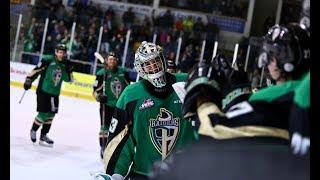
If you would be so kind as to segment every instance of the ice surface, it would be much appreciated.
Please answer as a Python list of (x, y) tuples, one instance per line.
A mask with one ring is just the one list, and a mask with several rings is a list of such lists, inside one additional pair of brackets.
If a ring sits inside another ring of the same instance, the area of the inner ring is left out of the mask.
[[(99, 104), (96, 102), (73, 98), (72, 97), (60, 96), (59, 112), (54, 119), (51, 129), (48, 136), (54, 140), (54, 147), (52, 148), (32, 144), (29, 133), (34, 119), (37, 114), (36, 109), (36, 96), (35, 91), (29, 89), (20, 105), (18, 102), (24, 90), (20, 88), (10, 87), (10, 180), (19, 180), (23, 179), (28, 180), (87, 180), (91, 178), (89, 172), (103, 171), (103, 165), (99, 153), (100, 148), (99, 146), (98, 135), (100, 126), (99, 113)], [(39, 139), (41, 127), (37, 133)]]

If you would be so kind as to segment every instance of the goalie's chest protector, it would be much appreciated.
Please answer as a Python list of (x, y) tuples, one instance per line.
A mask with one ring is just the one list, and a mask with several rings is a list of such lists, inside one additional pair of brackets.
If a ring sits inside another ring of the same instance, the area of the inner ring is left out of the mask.
[[(181, 102), (176, 93), (174, 91), (168, 96), (164, 99), (159, 99), (153, 96), (147, 92), (143, 92), (144, 96), (138, 100), (135, 106), (133, 117), (133, 135), (136, 142), (136, 149), (135, 160), (140, 161), (145, 159), (148, 162), (162, 159), (163, 152), (167, 156), (173, 151), (180, 148), (183, 145), (191, 142), (194, 138), (193, 130), (190, 123), (186, 120), (182, 118), (181, 111)], [(165, 142), (162, 140), (165, 139)]]

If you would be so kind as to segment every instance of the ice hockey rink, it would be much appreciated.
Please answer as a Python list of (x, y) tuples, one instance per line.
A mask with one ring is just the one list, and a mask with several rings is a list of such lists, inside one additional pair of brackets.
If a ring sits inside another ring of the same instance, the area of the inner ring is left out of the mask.
[[(65, 180), (86, 180), (90, 179), (90, 172), (94, 172), (103, 171), (103, 164), (99, 155), (99, 146), (98, 135), (100, 126), (98, 110), (100, 105), (96, 102), (64, 96), (60, 96), (60, 103), (59, 111), (54, 120), (48, 136), (54, 140), (54, 147), (52, 148), (32, 144), (29, 134), (32, 123), (36, 114), (36, 95), (34, 90), (27, 91), (21, 104), (17, 103), (24, 91), (23, 89), (11, 86), (10, 89), (10, 180), (19, 180), (23, 179), (30, 180)], [(37, 135), (39, 139), (40, 128)]]

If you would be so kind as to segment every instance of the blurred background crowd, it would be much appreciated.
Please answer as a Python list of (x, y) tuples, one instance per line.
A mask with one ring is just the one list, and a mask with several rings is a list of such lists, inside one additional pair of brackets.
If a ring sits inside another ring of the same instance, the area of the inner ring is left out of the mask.
[[(226, 16), (246, 20), (247, 16), (249, 0), (203, 0), (199, 1), (183, 0), (178, 1), (160, 0), (159, 6), (168, 8), (164, 13), (156, 13), (154, 9), (150, 16), (144, 15), (144, 18), (137, 18), (137, 15), (130, 6), (125, 12), (114, 10), (111, 6), (107, 9), (92, 1), (84, 0), (75, 0), (67, 7), (63, 4), (62, 0), (51, 0), (49, 1), (35, 1), (34, 5), (25, 7), (25, 11), (30, 11), (28, 19), (22, 22), (18, 42), (18, 57), (22, 62), (32, 64), (37, 64), (39, 60), (46, 17), (49, 19), (43, 54), (50, 54), (54, 52), (55, 45), (59, 43), (63, 43), (69, 46), (71, 41), (72, 24), (76, 22), (74, 37), (70, 54), (70, 58), (74, 63), (76, 71), (91, 74), (93, 73), (93, 64), (95, 60), (94, 54), (97, 50), (100, 28), (102, 25), (103, 29), (101, 40), (99, 53), (104, 54), (113, 51), (118, 54), (122, 62), (124, 53), (126, 40), (127, 30), (131, 30), (128, 47), (125, 59), (125, 67), (132, 69), (135, 51), (142, 41), (152, 41), (156, 38), (156, 43), (163, 47), (165, 57), (177, 63), (178, 69), (182, 72), (188, 72), (199, 59), (201, 52), (201, 47), (204, 39), (206, 42), (206, 47), (204, 52), (203, 59), (207, 60), (211, 60), (213, 46), (215, 41), (219, 42), (221, 29), (218, 24), (213, 21), (209, 21), (205, 22), (203, 19), (190, 16), (174, 16), (172, 11), (176, 9), (181, 9), (195, 13), (208, 13), (220, 16)], [(300, 3), (296, 3), (284, 2), (287, 8), (283, 8), (281, 22), (284, 24), (298, 18), (299, 13), (293, 13), (299, 10)], [(252, 80), (258, 82), (260, 70), (256, 68), (255, 49), (252, 47), (249, 59), (248, 72)], [(244, 61), (246, 57), (247, 47), (249, 44), (249, 38), (243, 36), (239, 44), (238, 56), (239, 61)], [(155, 2), (152, 0), (119, 0), (116, 2), (122, 2), (150, 6)], [(265, 19), (263, 31), (265, 31), (274, 24), (275, 17), (270, 16)], [(21, 7), (21, 3), (16, 3), (11, 0), (11, 13), (13, 14), (19, 11), (16, 7)], [(223, 51), (228, 56), (232, 57), (232, 51), (218, 47), (218, 51)], [(178, 41), (181, 36), (181, 48), (176, 62)], [(14, 32), (16, 27), (12, 25), (12, 32)], [(20, 6), (15, 7), (16, 4), (20, 4)]]

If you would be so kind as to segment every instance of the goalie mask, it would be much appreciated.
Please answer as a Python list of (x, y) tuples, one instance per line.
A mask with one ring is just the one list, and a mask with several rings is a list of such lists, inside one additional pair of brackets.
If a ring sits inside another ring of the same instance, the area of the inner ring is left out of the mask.
[(161, 47), (149, 42), (143, 41), (142, 43), (137, 50), (135, 54), (134, 66), (140, 77), (147, 80), (154, 86), (158, 88), (160, 88), (166, 85), (165, 75), (166, 69), (166, 65), (165, 61)]
[(306, 30), (302, 28), (298, 23), (292, 23), (287, 26), (282, 26), (276, 25), (270, 28), (268, 32), (264, 37), (264, 40), (262, 44), (262, 48), (260, 54), (258, 58), (258, 64), (259, 68), (263, 67), (267, 65), (271, 62), (273, 56), (277, 61), (277, 65), (284, 73), (293, 75), (294, 76), (299, 76), (305, 72), (309, 70), (310, 60), (310, 39), (308, 34)]

